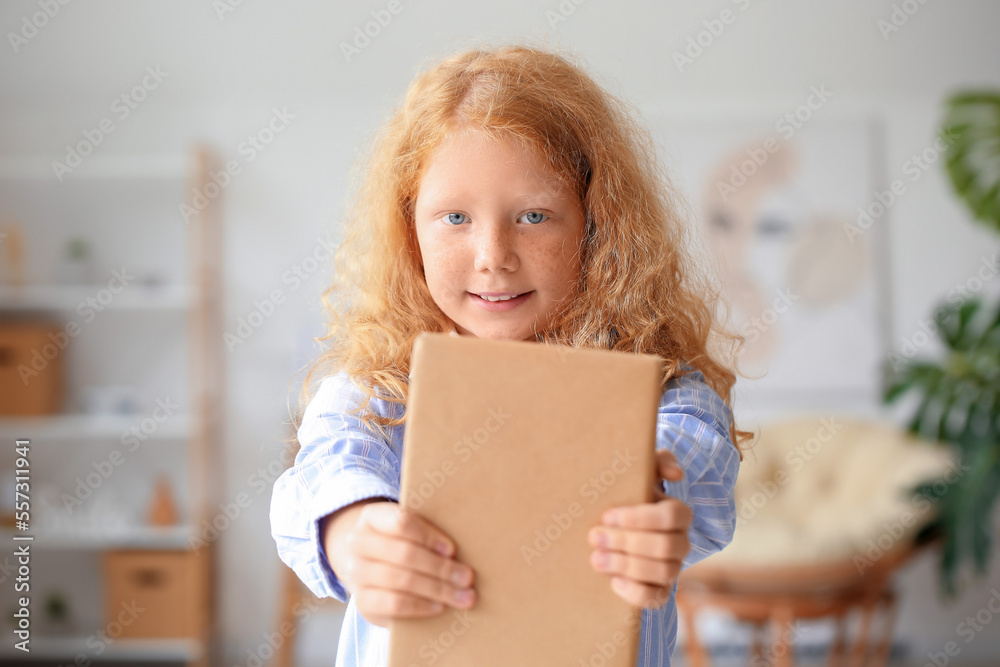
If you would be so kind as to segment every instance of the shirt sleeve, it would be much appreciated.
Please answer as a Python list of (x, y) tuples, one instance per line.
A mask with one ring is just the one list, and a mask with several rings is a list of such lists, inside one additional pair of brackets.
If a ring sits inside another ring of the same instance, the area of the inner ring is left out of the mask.
[[(362, 429), (360, 415), (347, 414), (356, 406), (361, 392), (350, 381), (345, 371), (325, 378), (304, 413), (297, 435), (300, 447), (292, 466), (276, 479), (272, 494), (270, 512), (271, 531), (281, 560), (290, 567), (310, 590), (319, 597), (333, 597), (344, 603), (349, 593), (332, 569), (320, 541), (319, 523), (322, 518), (345, 506), (367, 498), (384, 497), (399, 501), (400, 453), (395, 446)], [(374, 396), (371, 403), (382, 415), (388, 403)]]
[(722, 399), (706, 382), (702, 371), (696, 371), (672, 378), (668, 382), (658, 410), (656, 448), (672, 450), (685, 475), (677, 482), (662, 480), (664, 493), (679, 499), (691, 508), (693, 515), (689, 532), (690, 550), (682, 565), (682, 570), (721, 550), (732, 541), (736, 523), (734, 488), (740, 465), (739, 454), (729, 434), (733, 419), (731, 410)]

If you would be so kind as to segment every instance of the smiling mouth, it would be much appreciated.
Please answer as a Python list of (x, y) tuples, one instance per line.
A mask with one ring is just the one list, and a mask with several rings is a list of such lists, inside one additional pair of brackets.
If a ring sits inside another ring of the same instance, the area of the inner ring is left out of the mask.
[(508, 301), (515, 298), (528, 294), (528, 291), (523, 293), (515, 294), (509, 294), (501, 296), (488, 296), (481, 294), (476, 294), (479, 298), (485, 301), (494, 302)]

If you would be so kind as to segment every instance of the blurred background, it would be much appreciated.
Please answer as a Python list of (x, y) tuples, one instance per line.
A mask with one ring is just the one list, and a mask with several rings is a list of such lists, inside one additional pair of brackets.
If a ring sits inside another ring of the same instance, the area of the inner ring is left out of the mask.
[[(762, 435), (740, 470), (737, 535), (732, 546), (681, 578), (678, 664), (794, 664), (819, 664), (839, 645), (857, 659), (869, 648), (873, 665), (1000, 665), (1000, 557), (997, 553), (998, 338), (996, 334), (1000, 158), (1000, 5), (989, 0), (804, 2), (744, 0), (679, 3), (581, 1), (470, 3), (435, 0), (350, 3), (215, 1), (9, 0), (0, 9), (0, 320), (0, 467), (6, 537), (31, 534), (31, 655), (17, 649), (20, 608), (14, 545), (0, 554), (5, 636), (0, 662), (153, 664), (332, 665), (344, 606), (315, 600), (278, 559), (268, 520), (271, 486), (294, 454), (284, 444), (304, 367), (319, 351), (321, 304), (355, 159), (421, 68), (460, 48), (515, 39), (572, 51), (602, 85), (631, 104), (681, 191), (706, 264), (717, 272), (731, 326), (747, 337), (735, 400), (737, 423)], [(30, 517), (17, 503), (30, 479)]]

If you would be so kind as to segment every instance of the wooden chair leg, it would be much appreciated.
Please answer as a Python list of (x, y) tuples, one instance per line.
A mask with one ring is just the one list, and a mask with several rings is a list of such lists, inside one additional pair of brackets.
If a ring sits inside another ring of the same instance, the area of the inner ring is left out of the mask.
[(771, 618), (771, 626), (773, 638), (771, 645), (771, 659), (770, 664), (776, 667), (794, 667), (794, 649), (793, 642), (786, 638), (786, 633), (794, 626), (794, 616), (790, 608), (783, 606), (776, 609)]
[(297, 619), (293, 614), (293, 610), (297, 601), (301, 596), (299, 595), (300, 583), (296, 574), (289, 568), (283, 566), (282, 587), (281, 595), (282, 599), (282, 605), (277, 625), (279, 629), (287, 622), (292, 624), (296, 629), (290, 636), (285, 638), (275, 653), (274, 662), (274, 667), (292, 667), (294, 660), (294, 640), (297, 633)]
[(861, 621), (859, 633), (855, 644), (853, 648), (850, 664), (851, 667), (863, 667), (868, 663), (869, 649), (869, 640), (874, 612), (877, 601), (866, 601), (861, 607)]
[(827, 663), (827, 667), (845, 667), (845, 663), (846, 655), (845, 650), (846, 642), (845, 638), (846, 632), (846, 619), (844, 613), (835, 617), (835, 631), (834, 640), (829, 655)]
[(888, 658), (890, 651), (896, 617), (897, 606), (895, 593), (891, 589), (887, 589), (880, 600), (882, 611), (883, 609), (882, 620), (883, 627), (881, 639), (874, 653), (873, 663), (875, 667), (885, 667), (888, 662)]
[(683, 619), (686, 635), (685, 653), (690, 667), (711, 667), (707, 652), (705, 648), (701, 643), (697, 635), (696, 626), (696, 611), (697, 607), (694, 605), (684, 605), (680, 611)]

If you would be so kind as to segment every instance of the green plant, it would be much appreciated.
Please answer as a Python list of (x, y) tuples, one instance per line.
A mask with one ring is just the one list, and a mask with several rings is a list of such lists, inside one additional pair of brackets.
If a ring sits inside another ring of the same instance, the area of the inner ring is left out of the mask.
[(991, 510), (1000, 489), (1000, 307), (991, 311), (983, 307), (977, 297), (959, 304), (949, 303), (938, 307), (935, 317), (948, 351), (943, 362), (913, 360), (895, 375), (884, 397), (889, 403), (912, 389), (921, 395), (919, 405), (908, 425), (908, 431), (920, 438), (955, 445), (960, 462), (970, 469), (949, 484), (944, 478), (924, 482), (911, 491), (939, 504), (938, 516), (931, 528), (940, 531), (944, 538), (940, 570), (943, 588), (952, 596), (955, 592), (954, 580), (957, 567), (966, 555), (971, 554), (979, 574), (985, 573), (991, 547)]
[[(921, 396), (907, 429), (917, 437), (952, 445), (967, 472), (948, 485), (943, 479), (929, 480), (911, 490), (936, 503), (939, 511), (929, 530), (941, 534), (943, 542), (939, 571), (941, 588), (954, 597), (956, 572), (964, 560), (970, 555), (980, 576), (985, 574), (992, 548), (991, 521), (992, 510), (1000, 491), (1000, 305), (987, 309), (978, 296), (957, 302), (949, 301), (936, 307), (935, 320), (947, 349), (944, 359), (937, 361), (915, 359), (902, 364), (886, 364), (888, 382), (883, 401), (889, 403), (912, 391)], [(946, 132), (952, 139), (946, 155), (945, 168), (956, 194), (967, 204), (975, 217), (1000, 233), (1000, 93), (978, 91), (955, 94), (947, 101)]]
[(947, 116), (945, 123), (949, 132), (954, 138), (948, 149), (945, 165), (954, 190), (969, 207), (976, 219), (988, 224), (996, 231), (1000, 232), (1000, 91), (975, 91), (956, 94), (949, 99)]

